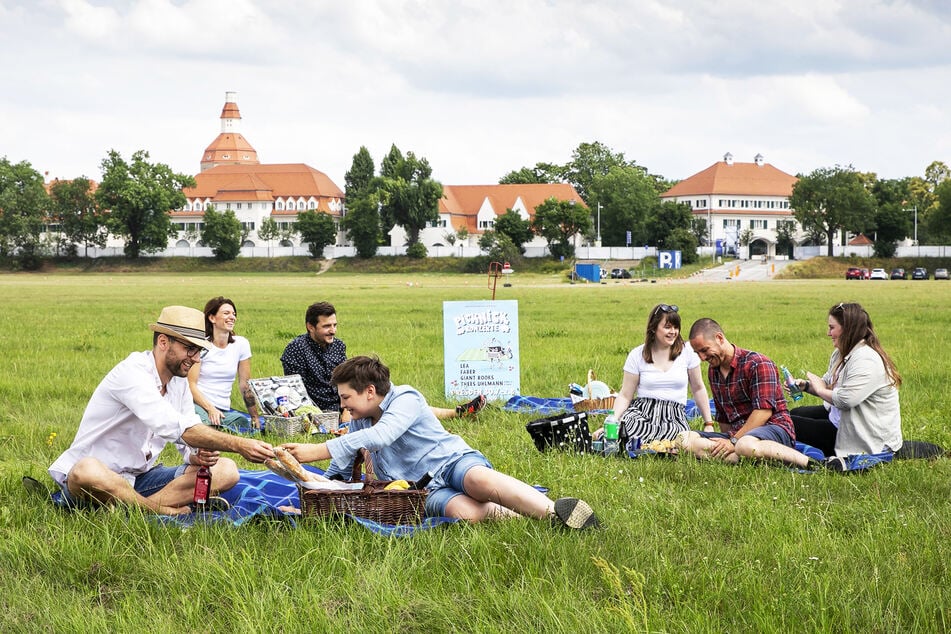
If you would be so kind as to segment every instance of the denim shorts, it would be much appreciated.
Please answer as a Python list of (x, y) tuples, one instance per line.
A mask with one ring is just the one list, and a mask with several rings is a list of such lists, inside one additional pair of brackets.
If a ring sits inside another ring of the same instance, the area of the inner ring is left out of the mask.
[[(788, 447), (795, 447), (795, 443), (786, 431), (781, 426), (770, 424), (754, 428), (743, 436), (750, 436), (762, 440), (768, 440), (773, 441)], [(725, 438), (729, 438), (729, 435), (721, 432), (706, 432), (700, 431), (700, 436), (708, 439)]]
[(430, 517), (444, 517), (447, 505), (452, 498), (465, 494), (463, 484), (465, 476), (472, 467), (481, 466), (493, 469), (492, 465), (480, 452), (473, 450), (464, 454), (452, 462), (446, 464), (438, 477), (434, 479), (435, 487), (429, 490), (425, 506), (425, 514)]
[[(144, 473), (136, 476), (133, 488), (138, 493), (144, 497), (149, 497), (168, 485), (171, 481), (183, 475), (187, 467), (185, 463), (176, 467), (170, 467), (159, 465)], [(73, 508), (86, 508), (99, 506), (98, 502), (90, 498), (85, 497), (77, 498), (71, 495), (67, 484), (62, 484), (61, 488), (64, 500)]]

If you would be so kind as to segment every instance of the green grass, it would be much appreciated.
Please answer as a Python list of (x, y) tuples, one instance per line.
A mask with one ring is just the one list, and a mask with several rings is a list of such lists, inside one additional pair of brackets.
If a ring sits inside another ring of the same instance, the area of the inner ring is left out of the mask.
[[(948, 460), (898, 462), (859, 476), (804, 475), (773, 466), (728, 466), (685, 459), (624, 461), (563, 454), (538, 454), (523, 427), (532, 418), (490, 408), (474, 420), (454, 421), (449, 427), (487, 454), (499, 470), (550, 488), (552, 496), (575, 495), (588, 499), (608, 526), (600, 533), (568, 534), (529, 519), (423, 531), (410, 539), (386, 539), (337, 521), (305, 520), (296, 528), (273, 520), (236, 527), (165, 527), (136, 512), (63, 513), (28, 498), (18, 482), (23, 473), (46, 479), (45, 469), (70, 442), (90, 393), (109, 369), (131, 351), (149, 348), (151, 324), (164, 304), (202, 305), (212, 295), (225, 294), (239, 305), (239, 331), (253, 343), (253, 376), (280, 373), (279, 356), (287, 340), (303, 331), (303, 311), (310, 302), (329, 298), (337, 307), (341, 333), (351, 354), (376, 352), (390, 365), (395, 380), (412, 384), (443, 406), (441, 301), (490, 298), (485, 275), (330, 273), (324, 275), (239, 273), (23, 274), (0, 277), (0, 517), (0, 632), (206, 631), (229, 632), (471, 631), (494, 632), (947, 631), (951, 625), (951, 467)], [(830, 351), (825, 314), (833, 302), (862, 301), (906, 380), (901, 392), (905, 436), (950, 446), (951, 360), (944, 351), (951, 326), (951, 285), (936, 281), (874, 284), (829, 280), (695, 285), (676, 282), (567, 285), (561, 272), (516, 274), (496, 298), (519, 300), (523, 394), (561, 396), (591, 368), (617, 388), (625, 355), (642, 340), (647, 310), (657, 302), (678, 303), (686, 326), (701, 315), (717, 318), (733, 342), (765, 353), (794, 370), (823, 371)]]

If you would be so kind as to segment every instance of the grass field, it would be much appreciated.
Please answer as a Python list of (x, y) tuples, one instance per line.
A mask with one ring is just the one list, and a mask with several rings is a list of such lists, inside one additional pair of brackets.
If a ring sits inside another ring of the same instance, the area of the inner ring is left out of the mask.
[[(391, 368), (395, 382), (415, 384), (436, 404), (443, 405), (441, 301), (490, 298), (484, 275), (330, 274), (24, 274), (0, 276), (0, 568), (0, 632), (386, 632), (729, 632), (936, 632), (951, 629), (951, 460), (908, 461), (877, 468), (863, 475), (800, 474), (780, 467), (703, 463), (690, 459), (636, 461), (536, 452), (523, 426), (532, 418), (491, 408), (474, 420), (456, 421), (449, 427), (487, 455), (499, 470), (550, 488), (553, 496), (576, 495), (590, 501), (608, 527), (603, 531), (571, 535), (530, 520), (452, 526), (401, 539), (381, 538), (358, 526), (329, 521), (259, 522), (238, 528), (215, 526), (181, 530), (128, 511), (65, 514), (26, 496), (19, 483), (25, 473), (45, 480), (47, 467), (71, 441), (89, 395), (103, 376), (131, 351), (150, 347), (149, 325), (166, 303), (200, 306), (212, 295), (225, 294), (238, 304), (238, 331), (252, 341), (254, 377), (280, 373), (279, 355), (288, 340), (303, 331), (303, 312), (311, 301), (332, 300), (350, 353), (377, 353)], [(717, 318), (733, 343), (765, 353), (794, 370), (824, 371), (830, 351), (825, 312), (836, 301), (858, 301), (868, 308), (881, 338), (905, 378), (901, 396), (905, 436), (950, 446), (951, 364), (945, 340), (951, 328), (951, 283), (808, 281), (567, 285), (560, 274), (514, 275), (511, 288), (498, 287), (497, 298), (519, 300), (522, 392), (536, 396), (565, 396), (568, 382), (582, 381), (589, 366), (616, 388), (627, 351), (642, 341), (647, 311), (657, 302), (679, 304), (686, 327), (701, 315)]]

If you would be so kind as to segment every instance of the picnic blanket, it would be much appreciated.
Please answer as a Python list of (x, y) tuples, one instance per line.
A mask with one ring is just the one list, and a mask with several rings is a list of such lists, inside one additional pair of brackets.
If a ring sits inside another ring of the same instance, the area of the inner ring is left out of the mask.
[[(240, 526), (255, 518), (281, 520), (296, 525), (299, 515), (280, 509), (286, 507), (300, 508), (300, 498), (295, 484), (268, 470), (239, 470), (240, 478), (238, 483), (228, 491), (222, 492), (220, 496), (230, 503), (231, 507), (228, 511), (218, 511), (180, 515), (155, 515), (154, 520), (162, 524), (179, 526), (185, 528), (200, 524), (221, 524)], [(457, 522), (457, 519), (441, 517), (436, 518), (426, 517), (419, 525), (397, 525), (383, 524), (354, 516), (344, 515), (350, 520), (379, 535), (399, 537), (409, 536), (418, 531)], [(52, 495), (53, 502), (62, 508), (69, 508), (62, 497), (62, 492), (58, 490)], [(303, 465), (305, 469), (321, 475), (324, 471), (309, 465)]]
[[(797, 441), (795, 445), (795, 449), (815, 461), (814, 465), (820, 464), (834, 471), (848, 473), (865, 471), (877, 465), (891, 462), (895, 453), (887, 452), (876, 454), (862, 454), (843, 457), (827, 456), (819, 449)], [(516, 395), (510, 398), (502, 408), (507, 411), (545, 416), (574, 411), (571, 398), (548, 398)], [(701, 414), (694, 400), (688, 399), (686, 409), (687, 419), (697, 417)], [(655, 452), (629, 449), (625, 452), (629, 458), (635, 459)], [(795, 469), (804, 473), (815, 472), (813, 468)], [(712, 398), (710, 404), (711, 413), (715, 416), (715, 406)], [(593, 410), (593, 413), (606, 413), (610, 410)]]
[[(506, 412), (537, 414), (545, 416), (565, 412), (571, 412), (575, 410), (570, 397), (560, 398), (551, 398), (515, 395), (509, 399), (503, 407)], [(686, 405), (686, 415), (688, 419), (700, 416), (699, 409), (693, 399), (688, 399)], [(589, 410), (589, 413), (608, 413), (612, 410), (601, 409), (599, 410)], [(715, 416), (715, 403), (710, 399), (711, 414)]]

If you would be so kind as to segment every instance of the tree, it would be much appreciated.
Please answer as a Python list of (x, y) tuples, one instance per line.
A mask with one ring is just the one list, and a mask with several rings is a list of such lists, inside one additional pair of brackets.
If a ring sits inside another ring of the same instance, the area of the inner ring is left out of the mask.
[(531, 241), (533, 235), (530, 221), (522, 218), (519, 213), (510, 208), (502, 215), (496, 218), (494, 227), (494, 231), (499, 234), (506, 236), (519, 254), (524, 254), (525, 250), (523, 245), (527, 242)]
[(201, 238), (203, 243), (211, 247), (216, 259), (220, 261), (228, 261), (236, 259), (242, 242), (242, 227), (234, 212), (228, 209), (223, 212), (218, 212), (213, 205), (209, 205), (204, 212), (204, 226), (201, 232)]
[(169, 215), (170, 210), (183, 208), (187, 200), (181, 189), (195, 186), (195, 181), (191, 176), (175, 173), (166, 165), (160, 163), (152, 164), (146, 151), (141, 150), (133, 153), (131, 163), (127, 163), (117, 151), (111, 150), (102, 162), (103, 180), (96, 192), (96, 199), (100, 208), (108, 211), (108, 226), (113, 234), (126, 238), (125, 253), (129, 258), (138, 258), (141, 252), (151, 253), (167, 247), (169, 238), (176, 234)]
[[(439, 221), (438, 203), (443, 194), (442, 185), (431, 178), (432, 169), (425, 158), (418, 158), (410, 151), (404, 158), (394, 144), (390, 152), (383, 162), (379, 184), (382, 206), (382, 216), (388, 221), (383, 224), (387, 231), (395, 224), (402, 226), (407, 233), (407, 246), (411, 247), (419, 242), (419, 234), (429, 223)], [(419, 252), (414, 249), (407, 252)]]
[(486, 252), (488, 257), (491, 261), (506, 262), (518, 261), (522, 252), (517, 244), (515, 244), (508, 235), (495, 231), (490, 230), (483, 233), (479, 240), (479, 248)]
[(371, 258), (376, 254), (382, 235), (378, 198), (376, 194), (348, 200), (346, 214), (341, 221), (341, 228), (346, 231), (349, 239), (355, 246), (358, 257), (365, 258)]
[(647, 243), (656, 245), (660, 248), (670, 248), (668, 238), (676, 229), (683, 229), (689, 233), (693, 217), (689, 204), (665, 201), (654, 208), (647, 222)]
[(274, 219), (270, 216), (261, 221), (257, 234), (260, 239), (266, 241), (268, 245), (268, 254), (270, 258), (270, 252), (271, 242), (276, 239), (280, 238), (281, 234), (280, 228)]
[(864, 186), (861, 179), (851, 166), (845, 167), (837, 166), (833, 168), (820, 168), (805, 176), (800, 175), (798, 181), (794, 186), (790, 201), (794, 216), (807, 232), (811, 230), (825, 235), (828, 246), (828, 255), (833, 256), (835, 232), (849, 230), (862, 230), (863, 225), (873, 216), (876, 205), (874, 197)]
[(869, 231), (874, 231), (874, 251), (877, 257), (893, 257), (897, 249), (897, 243), (909, 235), (912, 231), (912, 217), (905, 209), (905, 201), (910, 198), (910, 179), (878, 179), (872, 186), (871, 191), (876, 200), (877, 210), (874, 215)]
[(44, 214), (50, 203), (45, 189), (43, 176), (26, 161), (12, 165), (5, 156), (0, 161), (0, 255), (7, 256), (16, 254), (23, 268), (32, 269), (39, 268), (40, 236), (44, 228)]
[(616, 153), (600, 142), (581, 143), (573, 152), (571, 161), (564, 167), (563, 179), (572, 184), (579, 195), (586, 204), (591, 205), (590, 197), (596, 178), (608, 174), (612, 167), (635, 167), (635, 162), (627, 162), (622, 152)]
[(510, 172), (499, 179), (499, 184), (551, 184), (561, 182), (564, 171), (564, 167), (548, 163), (537, 163), (534, 168), (524, 167), (518, 170)]
[(337, 231), (334, 221), (328, 213), (308, 210), (299, 214), (294, 229), (301, 235), (302, 241), (307, 243), (312, 258), (321, 258), (324, 250), (327, 246), (335, 244)]
[(534, 217), (531, 224), (533, 232), (546, 240), (551, 253), (556, 259), (560, 257), (571, 257), (574, 253), (574, 246), (571, 242), (572, 237), (579, 233), (583, 234), (591, 230), (592, 224), (590, 212), (585, 206), (576, 204), (572, 201), (562, 201), (551, 197), (536, 207)]
[(627, 165), (617, 165), (609, 168), (607, 173), (596, 176), (591, 183), (592, 209), (601, 203), (601, 228), (602, 244), (606, 246), (627, 246), (627, 232), (631, 231), (631, 244), (642, 244), (647, 241), (646, 226), (652, 212), (660, 203), (653, 181), (643, 168)]
[(374, 178), (374, 166), (371, 155), (365, 146), (361, 146), (359, 150), (353, 157), (351, 168), (345, 173), (345, 195), (348, 202), (360, 197), (365, 197), (370, 193)]
[(795, 242), (794, 238), (796, 231), (796, 225), (795, 221), (787, 220), (779, 220), (777, 224), (776, 234), (777, 238), (776, 247), (777, 253), (784, 252), (791, 260), (794, 256), (794, 252)]
[(62, 242), (68, 255), (77, 255), (77, 245), (81, 244), (85, 247), (87, 256), (89, 246), (105, 247), (108, 235), (105, 220), (98, 207), (92, 189), (92, 182), (83, 177), (70, 180), (55, 180), (50, 187), (49, 221), (60, 225)]
[(693, 217), (690, 227), (691, 232), (697, 241), (698, 245), (704, 245), (708, 243), (709, 239), (709, 228), (707, 219), (699, 217)]
[(936, 210), (930, 219), (931, 230), (935, 236), (943, 240), (951, 239), (951, 179), (946, 179), (937, 186), (935, 193), (937, 200), (937, 206)]

